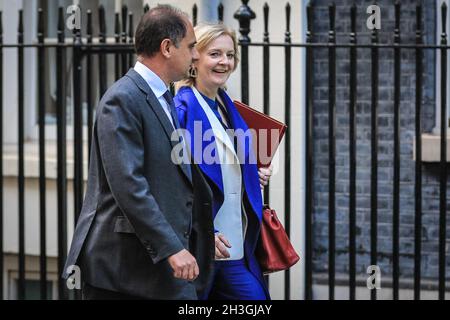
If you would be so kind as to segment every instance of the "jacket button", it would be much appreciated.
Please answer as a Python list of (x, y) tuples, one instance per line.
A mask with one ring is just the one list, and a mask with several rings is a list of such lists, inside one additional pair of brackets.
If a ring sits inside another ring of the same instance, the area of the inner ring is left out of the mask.
[(191, 208), (192, 206), (192, 201), (188, 201), (186, 204), (187, 209), (188, 208)]
[(185, 233), (184, 231), (184, 237), (188, 239), (189, 239), (190, 235), (190, 233), (186, 231)]

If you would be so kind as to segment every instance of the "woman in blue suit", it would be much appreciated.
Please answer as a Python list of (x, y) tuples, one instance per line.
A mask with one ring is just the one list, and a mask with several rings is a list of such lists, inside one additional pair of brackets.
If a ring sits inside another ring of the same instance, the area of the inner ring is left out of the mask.
[(214, 280), (203, 299), (235, 299), (262, 300), (271, 299), (259, 265), (255, 256), (255, 247), (261, 230), (262, 206), (261, 188), (266, 185), (272, 172), (272, 168), (263, 168), (258, 171), (252, 146), (252, 136), (246, 135), (248, 127), (224, 89), (225, 84), (232, 72), (236, 69), (238, 61), (238, 48), (235, 33), (222, 24), (204, 24), (195, 28), (199, 58), (192, 66), (188, 79), (177, 85), (178, 90), (175, 99), (175, 104), (181, 128), (185, 129), (185, 137), (191, 157), (199, 166), (209, 183), (213, 191), (214, 202), (213, 207), (215, 232), (215, 265)]

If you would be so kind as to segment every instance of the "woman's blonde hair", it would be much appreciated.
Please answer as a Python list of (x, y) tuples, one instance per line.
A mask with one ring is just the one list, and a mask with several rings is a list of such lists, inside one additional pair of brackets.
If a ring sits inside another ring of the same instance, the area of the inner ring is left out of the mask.
[[(233, 43), (235, 55), (234, 56), (234, 67), (233, 71), (236, 70), (237, 66), (239, 62), (239, 57), (238, 44), (235, 31), (221, 23), (214, 24), (208, 23), (204, 23), (197, 25), (194, 29), (195, 34), (197, 39), (196, 48), (199, 53), (203, 51), (215, 40), (219, 37), (223, 35), (227, 35), (231, 37)], [(195, 78), (190, 76), (187, 78), (182, 80), (175, 83), (176, 91), (183, 86), (193, 86), (195, 83)]]

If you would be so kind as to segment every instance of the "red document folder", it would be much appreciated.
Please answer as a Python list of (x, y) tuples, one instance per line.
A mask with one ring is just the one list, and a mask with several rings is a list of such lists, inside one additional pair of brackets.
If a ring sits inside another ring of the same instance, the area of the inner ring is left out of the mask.
[(254, 150), (257, 157), (257, 163), (258, 167), (267, 167), (269, 166), (282, 139), (287, 128), (285, 124), (258, 111), (241, 102), (235, 100), (234, 103), (238, 111), (247, 124), (250, 129), (254, 129), (256, 134), (254, 141)]

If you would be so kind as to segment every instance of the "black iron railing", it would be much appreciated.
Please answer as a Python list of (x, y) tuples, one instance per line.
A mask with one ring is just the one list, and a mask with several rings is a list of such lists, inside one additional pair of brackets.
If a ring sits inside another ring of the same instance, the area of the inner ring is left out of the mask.
[[(422, 4), (416, 6), (416, 44), (405, 44), (400, 42), (400, 1), (395, 3), (395, 27), (392, 44), (379, 44), (377, 29), (372, 31), (370, 44), (361, 45), (357, 44), (356, 27), (356, 5), (351, 6), (351, 29), (349, 44), (335, 44), (335, 4), (329, 6), (330, 27), (328, 44), (313, 44), (313, 7), (308, 5), (307, 58), (307, 128), (307, 163), (306, 233), (305, 237), (306, 245), (305, 259), (306, 281), (306, 299), (312, 299), (313, 250), (314, 246), (312, 242), (314, 206), (313, 202), (314, 186), (313, 166), (314, 160), (313, 144), (314, 146), (313, 123), (314, 108), (313, 93), (314, 66), (313, 61), (315, 49), (328, 47), (329, 82), (328, 87), (328, 163), (329, 167), (328, 182), (328, 274), (329, 298), (333, 299), (335, 295), (336, 215), (336, 174), (335, 170), (336, 162), (335, 144), (336, 140), (336, 48), (348, 48), (350, 60), (349, 103), (349, 222), (348, 248), (349, 292), (350, 299), (356, 299), (356, 199), (357, 195), (356, 182), (356, 122), (358, 94), (357, 73), (358, 49), (370, 49), (371, 55), (371, 108), (370, 203), (370, 264), (377, 265), (378, 253), (377, 248), (378, 207), (379, 131), (378, 115), (379, 105), (379, 50), (394, 50), (394, 86), (393, 110), (394, 116), (393, 186), (392, 235), (392, 281), (393, 299), (399, 299), (399, 291), (400, 265), (399, 261), (400, 247), (399, 243), (400, 215), (400, 172), (401, 168), (400, 155), (400, 131), (401, 53), (405, 50), (415, 50), (415, 143), (416, 149), (415, 153), (414, 208), (414, 299), (421, 299), (422, 229), (422, 173), (423, 169), (422, 156), (422, 118), (423, 64), (424, 50), (441, 50), (441, 79), (437, 85), (441, 86), (440, 160), (439, 227), (439, 268), (438, 285), (439, 299), (444, 299), (446, 287), (445, 263), (446, 259), (445, 245), (447, 237), (446, 228), (447, 157), (446, 152), (447, 117), (446, 89), (447, 77), (447, 42), (446, 27), (447, 7), (444, 2), (439, 9), (442, 15), (442, 37), (439, 45), (423, 45), (422, 12)], [(371, 299), (377, 299), (377, 290), (371, 290)]]

